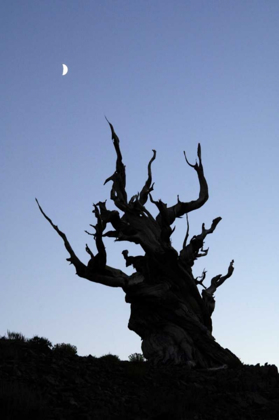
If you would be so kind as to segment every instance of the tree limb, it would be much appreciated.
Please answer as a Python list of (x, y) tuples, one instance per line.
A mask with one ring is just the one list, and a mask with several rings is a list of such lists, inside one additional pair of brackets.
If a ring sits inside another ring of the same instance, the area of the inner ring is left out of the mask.
[(186, 247), (188, 238), (189, 236), (189, 224), (188, 213), (186, 213), (187, 229), (184, 241), (183, 242), (182, 250), (183, 249)]
[(212, 222), (211, 227), (209, 229), (205, 229), (205, 225), (203, 222), (202, 227), (202, 233), (204, 239), (208, 234), (209, 234), (213, 233), (215, 229), (218, 224), (222, 219), (221, 217), (219, 217), (215, 218)]
[[(208, 186), (204, 174), (201, 156), (201, 147), (198, 143), (197, 156), (198, 154), (199, 164), (197, 162), (193, 165), (188, 162), (185, 152), (184, 153), (186, 162), (197, 172), (198, 177), (200, 186), (200, 190), (198, 199), (188, 202), (181, 202), (178, 196), (178, 201), (176, 205), (168, 207), (163, 203), (159, 199), (159, 202), (155, 202), (155, 203), (159, 209), (160, 212), (156, 219), (160, 225), (164, 218), (164, 223), (168, 223), (170, 225), (174, 222), (176, 218), (183, 216), (183, 215), (199, 208), (208, 200)], [(158, 203), (160, 207), (157, 204)]]
[(213, 296), (219, 286), (221, 286), (225, 281), (227, 279), (233, 274), (234, 269), (233, 264), (234, 264), (234, 260), (232, 260), (228, 268), (228, 271), (226, 275), (222, 276), (221, 274), (216, 276), (212, 278), (211, 282), (211, 286), (205, 290), (203, 292), (210, 296)]
[[(196, 259), (207, 255), (209, 248), (205, 250), (203, 249), (204, 241), (205, 237), (209, 234), (213, 233), (218, 224), (222, 219), (221, 217), (218, 217), (213, 220), (210, 228), (205, 230), (205, 223), (202, 224), (202, 232), (198, 235), (193, 236), (189, 244), (185, 246), (186, 243), (184, 239), (183, 248), (180, 252), (179, 257), (183, 264), (187, 265), (191, 267)], [(203, 252), (199, 252), (200, 249)], [(185, 240), (188, 237), (186, 236)], [(188, 228), (187, 233), (188, 235)]]
[[(111, 224), (116, 230), (119, 229), (120, 219), (120, 217), (118, 211), (114, 210), (111, 211), (106, 209), (106, 201), (102, 202), (99, 202), (95, 205), (99, 207), (100, 215), (104, 228), (103, 230), (105, 230), (107, 223), (111, 223)], [(95, 212), (95, 210), (91, 211), (94, 212)]]
[(155, 160), (156, 156), (156, 150), (153, 149), (153, 156), (149, 162), (148, 167), (148, 178), (145, 184), (140, 193), (139, 202), (143, 205), (145, 204), (148, 198), (148, 194), (153, 190), (154, 184), (154, 182), (151, 186), (152, 181), (152, 177), (151, 166), (152, 162)]
[(201, 285), (204, 289), (206, 288), (203, 283), (204, 279), (205, 281), (206, 273), (208, 273), (204, 270), (206, 269), (204, 269), (201, 276), (197, 277), (195, 280), (196, 285)]
[(97, 206), (98, 205), (94, 205), (94, 209), (93, 211), (97, 220), (97, 224), (93, 227), (95, 228), (95, 232), (94, 236), (96, 245), (98, 252), (98, 253), (95, 257), (92, 252), (88, 252), (89, 248), (86, 244), (86, 250), (91, 256), (91, 258), (87, 266), (92, 272), (103, 272), (106, 266), (106, 261), (107, 259), (105, 247), (102, 238), (102, 233), (106, 226), (102, 221), (99, 210)]
[(120, 143), (119, 139), (115, 132), (112, 124), (108, 121), (106, 117), (105, 117), (111, 129), (113, 143), (117, 156), (116, 166), (116, 170), (113, 175), (105, 180), (104, 185), (109, 181), (113, 181), (113, 185), (111, 191), (111, 198), (115, 204), (120, 210), (125, 211), (127, 204), (127, 194), (125, 189), (126, 185), (126, 177), (125, 166), (122, 161), (122, 155), (120, 149), (119, 143)]
[[(127, 283), (129, 276), (128, 276), (120, 270), (110, 267), (106, 265), (102, 272), (102, 273), (95, 272), (81, 262), (74, 252), (66, 236), (52, 221), (45, 213), (39, 203), (37, 199), (35, 199), (39, 208), (39, 209), (45, 218), (51, 225), (53, 228), (63, 240), (65, 248), (69, 253), (71, 257), (66, 260), (75, 266), (77, 275), (90, 281), (112, 287), (124, 287)], [(86, 251), (92, 254), (87, 245)]]
[(205, 323), (211, 332), (212, 332), (212, 321), (211, 317), (213, 312), (215, 308), (215, 301), (214, 294), (219, 286), (224, 283), (225, 280), (231, 276), (234, 270), (233, 264), (235, 260), (232, 260), (229, 266), (227, 274), (224, 277), (220, 274), (212, 278), (210, 287), (206, 288), (202, 291), (202, 298), (204, 305), (204, 317)]

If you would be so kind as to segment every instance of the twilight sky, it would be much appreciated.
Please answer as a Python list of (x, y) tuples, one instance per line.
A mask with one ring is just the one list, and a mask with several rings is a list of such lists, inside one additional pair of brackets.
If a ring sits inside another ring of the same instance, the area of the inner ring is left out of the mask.
[[(102, 184), (115, 170), (115, 156), (109, 128), (104, 115), (111, 121), (120, 139), (127, 177), (127, 192), (130, 197), (138, 192), (146, 181), (147, 167), (153, 149), (157, 149), (157, 160), (153, 163), (154, 199), (160, 198), (170, 205), (176, 204), (177, 193), (182, 201), (196, 200), (199, 189), (196, 174), (184, 161), (184, 149), (190, 161), (195, 163), (197, 144), (201, 143), (204, 168), (209, 187), (209, 200), (201, 209), (189, 214), (190, 237), (200, 233), (203, 221), (209, 227), (213, 219), (219, 215), (223, 219), (213, 234), (207, 237), (204, 247), (211, 247), (207, 257), (198, 259), (193, 272), (197, 276), (207, 268), (207, 286), (214, 275), (226, 273), (230, 260), (235, 259), (235, 273), (216, 291), (216, 307), (213, 317), (213, 334), (218, 342), (232, 351), (246, 364), (279, 363), (278, 301), (279, 297), (278, 242), (279, 227), (278, 166), (279, 142), (279, 4), (278, 0), (258, 1), (176, 0), (32, 1), (2, 0), (0, 5), (1, 75), (1, 195), (0, 336), (8, 330), (19, 332), (30, 338), (35, 335), (46, 337), (54, 344), (63, 342), (77, 345), (79, 354), (100, 356), (110, 352), (125, 360), (131, 353), (140, 352), (141, 339), (127, 328), (130, 310), (123, 291), (92, 283), (75, 275), (75, 269), (66, 262), (68, 255), (61, 239), (41, 215), (35, 202), (37, 196), (44, 210), (67, 236), (79, 258), (86, 262), (85, 242), (94, 247), (92, 238), (84, 233), (95, 221), (91, 204), (108, 199), (108, 208), (114, 209), (109, 199), (111, 184)], [(127, 272), (121, 250), (128, 248), (133, 256), (142, 253), (139, 247), (106, 238), (108, 264)], [(173, 246), (180, 251), (187, 226), (184, 218), (174, 223)], [(62, 78), (62, 62), (68, 66), (69, 73)], [(154, 206), (147, 206), (155, 216)]]

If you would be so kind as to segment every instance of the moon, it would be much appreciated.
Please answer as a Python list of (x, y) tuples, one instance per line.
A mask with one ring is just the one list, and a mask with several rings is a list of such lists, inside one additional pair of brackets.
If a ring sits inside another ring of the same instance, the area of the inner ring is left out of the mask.
[(62, 74), (62, 76), (66, 75), (68, 72), (68, 67), (64, 64), (62, 64), (63, 69)]

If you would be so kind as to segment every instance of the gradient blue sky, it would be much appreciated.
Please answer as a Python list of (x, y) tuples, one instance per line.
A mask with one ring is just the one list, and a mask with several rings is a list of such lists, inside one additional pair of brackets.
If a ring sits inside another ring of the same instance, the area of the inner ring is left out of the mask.
[[(195, 162), (197, 143), (201, 143), (205, 173), (209, 184), (210, 199), (203, 208), (189, 215), (191, 236), (200, 232), (203, 221), (208, 227), (216, 216), (223, 218), (214, 234), (207, 237), (205, 245), (210, 247), (208, 256), (199, 260), (193, 272), (198, 276), (207, 268), (207, 284), (214, 275), (226, 272), (231, 259), (235, 260), (235, 274), (216, 292), (216, 309), (213, 315), (213, 333), (219, 343), (230, 349), (247, 364), (266, 363), (279, 364), (278, 300), (279, 296), (278, 252), (279, 214), (278, 184), (279, 122), (279, 1), (199, 1), (104, 1), (20, 1), (2, 0), (0, 6), (1, 74), (1, 245), (0, 335), (4, 335), (8, 329), (31, 337), (35, 334), (49, 338), (54, 344), (64, 342), (76, 345), (80, 355), (101, 355), (111, 352), (126, 360), (129, 354), (140, 351), (141, 339), (127, 328), (130, 310), (122, 290), (109, 288), (80, 279), (66, 260), (68, 256), (62, 241), (40, 213), (35, 202), (36, 196), (45, 211), (67, 236), (79, 257), (87, 263), (85, 244), (93, 240), (83, 232), (93, 222), (92, 203), (109, 198), (111, 185), (102, 186), (104, 181), (115, 170), (115, 155), (105, 114), (112, 123), (119, 137), (127, 173), (128, 196), (138, 193), (146, 179), (147, 167), (153, 149), (157, 149), (157, 158), (153, 165), (154, 195), (172, 206), (178, 193), (183, 201), (195, 199), (199, 191), (196, 173), (185, 164), (183, 149), (191, 162)], [(121, 252), (127, 245), (107, 239), (105, 243), (110, 265), (127, 271)], [(186, 230), (185, 218), (176, 223), (173, 244), (180, 251)], [(140, 254), (140, 248), (127, 244), (132, 254)], [(70, 68), (68, 74), (62, 78), (62, 62)]]

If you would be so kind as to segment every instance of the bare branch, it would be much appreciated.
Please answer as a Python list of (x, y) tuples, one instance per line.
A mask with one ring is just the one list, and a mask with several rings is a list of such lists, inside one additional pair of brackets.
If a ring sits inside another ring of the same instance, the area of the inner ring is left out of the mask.
[(153, 195), (149, 194), (151, 202), (156, 205), (159, 211), (159, 213), (157, 217), (156, 216), (156, 220), (158, 224), (161, 229), (161, 239), (164, 244), (166, 244), (170, 245), (170, 237), (174, 230), (170, 226), (172, 222), (169, 218), (169, 214), (167, 206), (168, 205), (161, 200), (155, 201), (152, 196)]
[(88, 264), (88, 268), (92, 271), (101, 273), (105, 268), (106, 266), (106, 259), (107, 261), (105, 247), (102, 238), (102, 234), (105, 227), (105, 226), (102, 222), (102, 221), (99, 210), (97, 206), (98, 205), (94, 205), (94, 209), (93, 211), (97, 219), (97, 223), (94, 227), (96, 232), (95, 233), (94, 238), (95, 236), (95, 241), (98, 252), (98, 254), (94, 257), (93, 253), (91, 256), (91, 259)]
[(202, 227), (202, 234), (204, 239), (208, 234), (209, 234), (213, 233), (218, 224), (222, 219), (221, 217), (219, 217), (215, 218), (212, 222), (211, 227), (209, 229), (205, 229), (205, 225), (203, 222)]
[[(190, 166), (196, 170), (198, 177), (200, 185), (200, 190), (198, 199), (194, 201), (192, 201), (188, 203), (181, 203), (181, 207), (182, 208), (178, 209), (178, 214), (181, 215), (199, 208), (208, 200), (209, 196), (208, 191), (208, 187), (207, 182), (205, 178), (203, 169), (201, 153), (201, 147), (200, 142), (198, 145), (197, 152), (199, 163), (196, 162), (195, 165), (192, 165), (188, 162), (185, 151), (184, 152), (185, 159), (189, 166)], [(182, 214), (180, 213), (183, 212)]]
[(206, 269), (204, 269), (201, 276), (197, 277), (195, 280), (196, 285), (201, 285), (204, 289), (206, 288), (203, 283), (203, 282), (205, 279), (207, 271), (204, 270)]
[(189, 224), (188, 213), (186, 213), (187, 229), (185, 238), (183, 242), (183, 246), (182, 248), (184, 249), (186, 247), (188, 238), (189, 236)]
[(92, 257), (90, 258), (94, 258), (94, 255), (91, 250), (86, 243), (86, 248), (85, 249), (87, 253)]
[(204, 316), (205, 324), (209, 329), (212, 333), (212, 321), (211, 317), (213, 312), (215, 308), (215, 301), (214, 294), (219, 286), (224, 283), (225, 280), (231, 276), (234, 270), (233, 264), (235, 260), (232, 260), (229, 266), (227, 274), (224, 277), (220, 274), (212, 278), (210, 287), (207, 288), (202, 291), (202, 298), (204, 305)]
[(174, 206), (169, 208), (169, 211), (172, 211), (174, 219), (176, 218), (199, 208), (207, 201), (209, 196), (208, 193), (208, 187), (207, 182), (205, 178), (203, 168), (201, 154), (201, 147), (199, 143), (198, 145), (197, 154), (199, 159), (199, 163), (195, 163), (195, 165), (191, 165), (187, 160), (185, 152), (184, 153), (186, 161), (189, 165), (196, 170), (198, 177), (200, 185), (200, 190), (198, 199), (187, 203), (182, 202), (178, 201), (178, 203)]
[(234, 260), (232, 260), (228, 268), (228, 270), (227, 274), (223, 276), (220, 274), (212, 278), (211, 282), (211, 286), (203, 292), (210, 296), (213, 296), (219, 286), (221, 286), (225, 281), (227, 279), (233, 274), (234, 269), (233, 264), (234, 264)]
[(117, 136), (111, 123), (105, 117), (111, 129), (113, 143), (117, 156), (116, 166), (116, 170), (112, 176), (106, 179), (105, 184), (109, 181), (113, 181), (113, 185), (111, 191), (111, 198), (114, 202), (117, 207), (123, 211), (125, 211), (127, 204), (127, 194), (125, 189), (126, 185), (126, 177), (125, 166), (122, 161), (122, 155), (120, 149), (118, 136)]
[[(204, 241), (205, 237), (209, 234), (213, 233), (216, 227), (221, 220), (221, 217), (218, 217), (213, 220), (210, 228), (205, 230), (205, 223), (202, 224), (202, 230), (201, 234), (193, 236), (188, 245), (186, 245), (185, 239), (183, 244), (183, 248), (180, 252), (180, 256), (179, 257), (182, 263), (191, 267), (196, 259), (208, 255), (209, 247), (205, 250), (203, 249)], [(201, 250), (201, 252), (198, 251)]]
[[(37, 199), (35, 199), (40, 210), (46, 220), (50, 223), (53, 228), (63, 240), (65, 248), (69, 253), (71, 257), (66, 260), (75, 266), (77, 275), (90, 281), (103, 284), (104, 285), (112, 287), (124, 287), (127, 283), (129, 277), (124, 273), (120, 270), (107, 266), (105, 266), (104, 270), (100, 273), (92, 271), (91, 269), (81, 262), (74, 252), (66, 236), (52, 221), (45, 213), (39, 203)], [(91, 258), (93, 254), (88, 247), (87, 252), (90, 251), (92, 255), (91, 254)]]
[(197, 258), (203, 257), (207, 255), (209, 250), (209, 249), (208, 247), (205, 251), (202, 246), (201, 250), (202, 251), (198, 253), (196, 257)]
[(86, 267), (78, 258), (74, 252), (66, 236), (58, 227), (58, 226), (54, 225), (52, 221), (44, 212), (39, 203), (37, 199), (35, 199), (40, 210), (43, 215), (62, 239), (63, 239), (66, 250), (69, 252), (70, 256), (71, 257), (66, 260), (68, 261), (75, 266), (77, 274), (82, 277), (86, 276), (85, 275)]
[(208, 193), (208, 186), (204, 174), (201, 156), (201, 147), (199, 143), (198, 145), (197, 154), (199, 159), (199, 163), (195, 163), (195, 165), (190, 164), (187, 159), (185, 152), (184, 153), (187, 164), (196, 170), (198, 177), (200, 186), (200, 190), (198, 199), (193, 201), (187, 202), (181, 202), (178, 197), (178, 201), (177, 204), (171, 207), (164, 208), (164, 216), (160, 213), (157, 217), (158, 222), (160, 223), (163, 216), (170, 226), (174, 222), (176, 218), (183, 216), (183, 215), (199, 208), (207, 201), (209, 196)]
[(149, 193), (153, 190), (154, 184), (155, 183), (151, 184), (152, 182), (152, 178), (151, 165), (154, 160), (155, 160), (156, 156), (156, 150), (153, 149), (153, 156), (149, 162), (148, 167), (148, 178), (145, 184), (140, 193), (140, 195), (139, 202), (143, 205), (146, 203), (148, 196)]
[(99, 202), (95, 205), (98, 206), (100, 211), (100, 215), (103, 225), (103, 230), (105, 230), (107, 223), (111, 223), (111, 224), (114, 228), (114, 229), (118, 230), (120, 225), (120, 217), (118, 211), (114, 210), (113, 211), (107, 210), (106, 205), (106, 201), (104, 202)]

